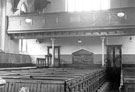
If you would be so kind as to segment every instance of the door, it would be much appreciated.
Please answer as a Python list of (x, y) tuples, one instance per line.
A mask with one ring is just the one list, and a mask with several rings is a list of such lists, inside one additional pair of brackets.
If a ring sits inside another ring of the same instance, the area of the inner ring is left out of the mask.
[(121, 49), (121, 45), (107, 45), (107, 67), (110, 67), (115, 68), (116, 67), (121, 68), (122, 62), (121, 61), (122, 53)]
[(120, 85), (121, 72), (122, 64), (122, 58), (121, 60), (122, 56), (122, 53), (121, 49), (122, 45), (108, 45), (106, 46), (107, 48), (107, 58), (106, 67), (107, 79), (112, 85), (112, 87), (110, 88), (117, 89), (118, 89)]

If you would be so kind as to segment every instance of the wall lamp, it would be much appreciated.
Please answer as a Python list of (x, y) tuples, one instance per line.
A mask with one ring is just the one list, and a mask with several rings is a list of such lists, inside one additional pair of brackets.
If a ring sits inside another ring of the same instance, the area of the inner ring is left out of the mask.
[(125, 15), (125, 13), (123, 12), (118, 12), (117, 15), (119, 17), (124, 17)]
[(77, 42), (79, 43), (82, 43), (82, 40), (80, 39), (79, 38)]
[(27, 23), (32, 23), (32, 19), (26, 18), (25, 21)]

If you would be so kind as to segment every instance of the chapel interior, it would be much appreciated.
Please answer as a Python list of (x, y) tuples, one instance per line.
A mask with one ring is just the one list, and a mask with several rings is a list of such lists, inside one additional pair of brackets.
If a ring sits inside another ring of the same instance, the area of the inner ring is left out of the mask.
[(135, 92), (135, 0), (0, 0), (0, 92)]

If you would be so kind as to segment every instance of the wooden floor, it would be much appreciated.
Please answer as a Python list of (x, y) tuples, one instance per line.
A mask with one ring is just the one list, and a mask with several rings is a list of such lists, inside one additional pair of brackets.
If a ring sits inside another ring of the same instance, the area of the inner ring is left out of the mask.
[(110, 90), (108, 91), (106, 92), (119, 92), (121, 91), (112, 90)]
[(108, 92), (120, 92), (117, 86), (117, 84), (110, 84)]
[(108, 92), (121, 92), (119, 90), (111, 89), (109, 89)]

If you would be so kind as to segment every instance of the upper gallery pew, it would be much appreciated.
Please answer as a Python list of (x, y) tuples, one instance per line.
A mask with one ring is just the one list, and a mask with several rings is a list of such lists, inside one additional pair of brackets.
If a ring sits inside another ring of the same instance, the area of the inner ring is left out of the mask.
[[(120, 9), (116, 9), (101, 11), (83, 12), (67, 13), (69, 12), (54, 13), (28, 14), (24, 14), (16, 16), (8, 16), (7, 19), (7, 33), (9, 34), (22, 33), (26, 33), (43, 32), (66, 31), (70, 31), (91, 30), (114, 30), (127, 29), (131, 29), (135, 28), (135, 17), (134, 19), (135, 13), (135, 8), (124, 8)], [(121, 13), (122, 11), (124, 14), (124, 15)]]

